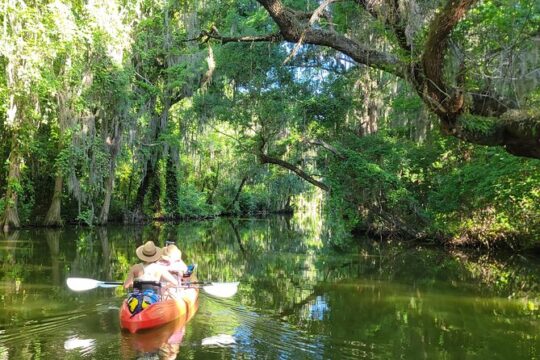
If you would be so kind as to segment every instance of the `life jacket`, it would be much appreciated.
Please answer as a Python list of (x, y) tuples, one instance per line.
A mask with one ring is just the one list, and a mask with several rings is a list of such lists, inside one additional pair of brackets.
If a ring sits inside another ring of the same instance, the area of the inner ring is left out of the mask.
[(151, 305), (161, 300), (160, 291), (161, 293), (161, 285), (159, 282), (151, 281), (143, 281), (135, 280), (133, 286), (133, 292), (129, 296), (127, 300), (128, 309), (133, 316), (137, 314)]

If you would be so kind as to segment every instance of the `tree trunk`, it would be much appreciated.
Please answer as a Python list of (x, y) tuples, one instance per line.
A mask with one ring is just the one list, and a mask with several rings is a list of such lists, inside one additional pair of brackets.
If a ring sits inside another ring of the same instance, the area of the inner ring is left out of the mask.
[(145, 221), (145, 217), (143, 209), (145, 197), (152, 182), (154, 177), (154, 166), (149, 158), (147, 161), (146, 168), (147, 169), (140, 184), (133, 204), (130, 210), (126, 216), (124, 222), (131, 223), (140, 223)]
[(292, 196), (288, 194), (286, 202), (282, 208), (282, 209), (279, 210), (279, 213), (288, 214), (293, 214), (294, 210), (292, 206), (291, 207), (291, 202)]
[(169, 216), (175, 218), (178, 214), (178, 181), (176, 167), (175, 167), (170, 154), (167, 158), (166, 167), (166, 171), (165, 192), (166, 196), (165, 201), (165, 208)]
[[(63, 140), (65, 129), (74, 127), (75, 117), (70, 107), (71, 100), (73, 96), (73, 92), (70, 92), (67, 84), (65, 89), (56, 93), (56, 100), (58, 108), (58, 118), (60, 133), (60, 140), (58, 146), (58, 153), (59, 155), (65, 146)], [(58, 226), (63, 226), (63, 221), (61, 217), (61, 208), (63, 184), (63, 174), (57, 174), (55, 180), (53, 195), (50, 206), (44, 221), (44, 225), (53, 227)], [(65, 74), (66, 68), (63, 68), (61, 72), (63, 77)], [(86, 81), (83, 81), (81, 85), (82, 86), (86, 85)]]
[(110, 161), (109, 174), (106, 180), (105, 185), (105, 193), (104, 202), (101, 209), (100, 215), (98, 220), (99, 224), (104, 225), (108, 222), (108, 219), (111, 201), (114, 188), (115, 173), (116, 165), (116, 160), (118, 152), (119, 152), (122, 134), (122, 127), (119, 122), (114, 125), (113, 135), (107, 138), (106, 143), (109, 144), (109, 149), (111, 157)]
[(20, 222), (18, 212), (18, 196), (17, 189), (20, 185), (20, 172), (21, 156), (18, 151), (18, 145), (16, 145), (16, 139), (13, 140), (14, 145), (9, 156), (9, 169), (7, 190), (4, 199), (4, 211), (0, 218), (0, 225), (4, 232), (8, 232), (11, 226), (16, 228), (20, 227)]
[(102, 225), (105, 225), (108, 221), (108, 219), (113, 190), (114, 188), (114, 167), (115, 166), (111, 165), (111, 172), (107, 178), (105, 184), (105, 195), (98, 222)]
[(154, 165), (152, 165), (150, 160), (147, 160), (147, 169), (145, 174), (137, 191), (136, 197), (133, 206), (133, 211), (142, 210), (145, 196), (148, 190), (150, 184), (153, 180), (154, 172)]
[(151, 181), (149, 191), (149, 208), (153, 211), (153, 215), (161, 213), (160, 194), (161, 196), (161, 185), (159, 173), (158, 163), (156, 161), (155, 167)]
[(61, 200), (63, 184), (63, 176), (57, 175), (55, 179), (55, 183), (52, 201), (44, 221), (44, 225), (53, 227), (58, 226), (63, 226), (63, 221), (61, 217)]
[(248, 179), (248, 176), (244, 176), (242, 179), (240, 184), (237, 190), (234, 198), (227, 208), (227, 211), (231, 211), (238, 200), (242, 190), (244, 186)]

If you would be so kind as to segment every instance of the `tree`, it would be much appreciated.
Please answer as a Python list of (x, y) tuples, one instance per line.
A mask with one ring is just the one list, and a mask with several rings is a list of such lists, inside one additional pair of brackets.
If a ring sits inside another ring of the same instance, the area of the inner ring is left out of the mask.
[[(508, 92), (511, 82), (495, 84), (488, 75), (510, 59), (515, 59), (538, 46), (538, 27), (540, 19), (529, 14), (539, 14), (539, 3), (518, 0), (495, 2), (487, 1), (478, 5), (476, 0), (448, 0), (440, 7), (430, 3), (420, 4), (414, 1), (404, 3), (388, 0), (377, 2), (359, 0), (343, 3), (327, 0), (316, 8), (308, 11), (300, 11), (284, 5), (280, 0), (258, 0), (278, 27), (278, 32), (258, 36), (232, 37), (222, 36), (215, 30), (203, 33), (206, 37), (218, 39), (225, 43), (241, 41), (285, 41), (297, 44), (293, 52), (302, 44), (311, 44), (332, 48), (359, 64), (389, 73), (409, 83), (428, 108), (440, 119), (442, 132), (468, 142), (482, 145), (501, 146), (514, 155), (536, 158), (540, 158), (540, 144), (538, 137), (540, 118), (538, 111), (533, 110), (533, 95), (528, 101)], [(384, 38), (387, 44), (384, 50), (375, 49), (365, 34), (356, 34), (350, 18), (365, 21), (373, 21), (373, 30), (369, 35)], [(503, 76), (516, 75), (523, 83), (528, 72), (537, 72), (538, 60), (538, 56), (532, 61), (520, 64), (524, 69), (509, 68)], [(483, 46), (484, 42), (496, 45), (481, 35), (487, 35), (496, 39), (497, 33), (505, 33), (500, 39), (504, 41), (496, 46)], [(477, 21), (473, 22), (463, 21), (472, 8)], [(486, 70), (486, 75), (474, 71), (480, 66)], [(492, 33), (482, 34), (482, 27), (487, 27)], [(494, 10), (499, 18), (495, 18), (486, 9)], [(505, 24), (503, 20), (513, 20), (513, 25)], [(431, 19), (427, 24), (424, 19)]]
[(41, 13), (40, 9), (28, 6), (23, 2), (16, 0), (4, 0), (0, 3), (5, 15), (0, 19), (3, 30), (0, 40), (0, 55), (5, 63), (7, 96), (8, 102), (4, 126), (6, 131), (9, 135), (10, 149), (7, 161), (8, 171), (6, 191), (2, 201), (4, 206), (0, 218), (0, 225), (6, 232), (12, 227), (19, 227), (21, 223), (18, 210), (19, 195), (22, 191), (21, 180), (21, 172), (24, 166), (24, 157), (28, 150), (32, 137), (39, 125), (41, 118), (40, 96), (48, 90), (47, 81), (42, 75), (54, 57), (55, 49), (46, 46), (51, 42), (49, 29), (45, 26), (39, 26), (42, 14), (47, 18), (51, 13)]
[[(145, 126), (139, 130), (144, 140), (137, 150), (140, 157), (144, 159), (140, 171), (142, 175), (128, 218), (129, 222), (138, 222), (144, 219), (143, 210), (144, 201), (149, 189), (155, 195), (152, 200), (156, 211), (159, 207), (160, 183), (159, 164), (161, 159), (165, 160), (166, 175), (166, 193), (176, 192), (177, 188), (167, 189), (177, 183), (177, 170), (175, 164), (170, 160), (179, 158), (172, 152), (177, 152), (179, 148), (171, 146), (171, 141), (164, 141), (168, 134), (170, 112), (172, 107), (184, 99), (192, 96), (210, 82), (215, 66), (211, 47), (200, 47), (185, 41), (185, 37), (199, 30), (196, 16), (197, 6), (189, 4), (166, 2), (162, 4), (156, 4), (146, 21), (140, 23), (137, 29), (132, 61), (137, 78), (135, 91), (137, 95), (140, 116), (146, 118)], [(174, 212), (175, 205), (169, 203), (166, 207)], [(172, 20), (177, 18), (182, 20), (175, 26)]]
[[(84, 32), (81, 28), (81, 24), (76, 22), (74, 10), (58, 2), (55, 7), (51, 8), (53, 15), (56, 20), (54, 30), (60, 36), (54, 44), (57, 50), (50, 76), (53, 80), (54, 88), (51, 95), (54, 99), (56, 120), (53, 124), (54, 137), (57, 137), (57, 154), (55, 158), (55, 167), (53, 194), (44, 222), (45, 226), (63, 226), (63, 220), (61, 215), (62, 203), (62, 196), (64, 185), (64, 177), (70, 173), (69, 164), (65, 162), (65, 156), (72, 140), (70, 134), (75, 131), (75, 127), (79, 123), (81, 114), (76, 111), (77, 104), (81, 101), (82, 93), (86, 91), (91, 84), (92, 78), (89, 65), (86, 60), (87, 47), (84, 41)], [(59, 27), (68, 25), (70, 32)]]

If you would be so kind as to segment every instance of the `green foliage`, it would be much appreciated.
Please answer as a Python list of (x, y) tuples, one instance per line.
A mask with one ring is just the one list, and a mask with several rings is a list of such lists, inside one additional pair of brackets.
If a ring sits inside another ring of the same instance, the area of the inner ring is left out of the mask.
[[(493, 245), (530, 246), (540, 245), (538, 161), (519, 159), (495, 149), (470, 146), (445, 137), (433, 130), (433, 121), (415, 90), (389, 74), (356, 66), (349, 58), (311, 45), (300, 46), (294, 57), (288, 59), (292, 46), (272, 43), (226, 43), (192, 41), (202, 32), (215, 26), (223, 36), (269, 34), (278, 28), (257, 1), (225, 0), (208, 3), (181, 1), (131, 3), (120, 2), (28, 4), (23, 8), (6, 8), (17, 16), (0, 18), (5, 33), (0, 44), (0, 194), (11, 188), (19, 194), (17, 207), (23, 224), (41, 221), (51, 204), (56, 175), (62, 177), (62, 215), (66, 220), (93, 226), (104, 211), (110, 195), (113, 218), (139, 222), (151, 219), (203, 218), (227, 214), (257, 215), (300, 208), (325, 209), (324, 230), (335, 246), (347, 245), (351, 231), (367, 231), (375, 235)], [(533, 36), (540, 23), (538, 2), (488, 0), (476, 4), (451, 34), (454, 51), (448, 53), (443, 76), (452, 84), (464, 58), (466, 87), (482, 94), (488, 86), (498, 88), (508, 101), (537, 107), (540, 102), (537, 73), (538, 55)], [(396, 41), (388, 27), (354, 3), (336, 2), (328, 6), (333, 22), (321, 17), (315, 26), (339, 31), (378, 50), (394, 49)], [(417, 61), (427, 33), (427, 24), (439, 2), (416, 3), (420, 8), (407, 19), (413, 50), (410, 54), (395, 52), (405, 62)], [(462, 115), (464, 130), (480, 137), (499, 131), (496, 118)], [(332, 190), (325, 196), (287, 168), (260, 162), (264, 155), (284, 162), (307, 177), (322, 182)], [(8, 179), (10, 152), (21, 154), (21, 175)], [(297, 0), (286, 3), (296, 9), (315, 9), (316, 3)], [(12, 105), (17, 107), (15, 122), (7, 124), (8, 111)], [(8, 76), (12, 68), (21, 76)], [(112, 195), (107, 186), (113, 180)]]
[(377, 233), (397, 232), (402, 236), (414, 235), (434, 239), (449, 239), (459, 244), (482, 243), (487, 246), (508, 245), (518, 247), (538, 246), (540, 223), (536, 215), (540, 209), (540, 182), (536, 174), (540, 170), (538, 161), (513, 157), (498, 149), (456, 144), (456, 141), (435, 137), (433, 142), (420, 146), (380, 131), (377, 135), (357, 139), (352, 143), (346, 143), (348, 150), (343, 150), (348, 159), (332, 165), (327, 176), (333, 189), (327, 208), (327, 212), (331, 226), (344, 220), (345, 229), (364, 228)]
[(93, 227), (93, 226), (95, 222), (95, 217), (94, 213), (92, 209), (86, 209), (88, 210), (84, 210), (79, 213), (76, 219), (82, 223), (89, 227)]
[(186, 184), (186, 186), (181, 186), (178, 195), (178, 211), (179, 215), (185, 218), (202, 218), (217, 216), (213, 206), (206, 203), (206, 195), (197, 190), (192, 184)]
[(166, 172), (165, 176), (166, 178), (165, 201), (165, 210), (168, 216), (176, 216), (178, 212), (178, 203), (179, 205), (178, 196), (178, 190), (177, 171), (173, 164), (173, 163), (169, 155), (166, 162)]
[(540, 224), (534, 214), (540, 210), (540, 185), (536, 176), (539, 164), (535, 161), (516, 158), (496, 149), (473, 149), (470, 159), (457, 167), (453, 164), (447, 164), (436, 172), (440, 174), (435, 178), (440, 190), (430, 195), (429, 200), (436, 214), (434, 226), (442, 228), (462, 240), (479, 240), (489, 245), (495, 240), (501, 239), (511, 243), (518, 241), (517, 246), (532, 246), (540, 240), (537, 234)]
[(474, 116), (470, 114), (466, 114), (462, 116), (463, 122), (463, 127), (465, 131), (483, 136), (488, 136), (494, 133), (498, 130), (497, 125), (498, 119), (496, 118), (488, 117)]
[(343, 218), (345, 228), (349, 231), (359, 228), (364, 228), (372, 232), (385, 234), (398, 233), (409, 237), (422, 236), (423, 228), (426, 221), (426, 216), (421, 209), (417, 195), (411, 185), (413, 161), (411, 155), (415, 147), (413, 143), (395, 138), (381, 131), (378, 134), (361, 138), (350, 137), (347, 142), (342, 144), (341, 148), (346, 159), (332, 164), (328, 170), (327, 177), (332, 189), (327, 207), (327, 212), (331, 226)]

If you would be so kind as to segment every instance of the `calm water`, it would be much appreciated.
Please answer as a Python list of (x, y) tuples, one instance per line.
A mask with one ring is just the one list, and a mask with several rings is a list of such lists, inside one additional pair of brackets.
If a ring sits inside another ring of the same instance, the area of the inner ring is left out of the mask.
[[(347, 254), (331, 252), (321, 241), (318, 226), (274, 218), (265, 220), (224, 220), (183, 224), (171, 226), (113, 227), (97, 229), (27, 230), (0, 237), (0, 359), (347, 359), (440, 359), (540, 359), (540, 288), (540, 259), (506, 255), (491, 256), (396, 244), (376, 245), (365, 243)], [(65, 287), (65, 277), (76, 275), (103, 280), (121, 280), (130, 264), (136, 263), (135, 248), (149, 238), (163, 244), (169, 239), (177, 239), (186, 260), (199, 264), (198, 279), (241, 282), (239, 293), (229, 300), (217, 299), (201, 294), (198, 312), (187, 325), (175, 324), (147, 333), (132, 335), (120, 332), (117, 312), (124, 295), (122, 289), (99, 289), (75, 294)]]

